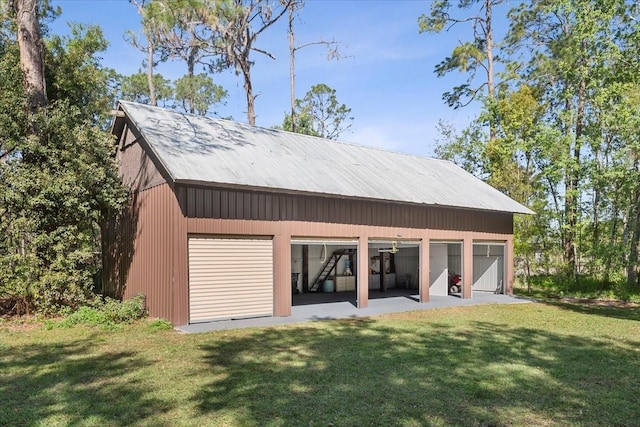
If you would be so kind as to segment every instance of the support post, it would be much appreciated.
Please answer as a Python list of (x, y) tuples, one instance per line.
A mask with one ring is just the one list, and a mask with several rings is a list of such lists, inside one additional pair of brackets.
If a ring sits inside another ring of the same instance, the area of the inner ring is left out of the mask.
[(357, 308), (364, 308), (368, 307), (368, 297), (369, 275), (369, 262), (368, 239), (368, 235), (360, 235), (358, 243), (358, 252), (357, 256), (358, 262), (357, 276), (356, 280), (357, 286)]
[(508, 295), (513, 295), (514, 273), (514, 250), (513, 237), (511, 237), (506, 240), (505, 245), (505, 251), (504, 255), (503, 260), (506, 266), (505, 281), (503, 288), (503, 292)]
[(274, 270), (274, 316), (286, 317), (291, 315), (292, 297), (291, 274), (291, 235), (279, 234), (274, 236), (273, 242), (274, 252), (273, 256)]
[(463, 241), (463, 281), (462, 298), (472, 298), (473, 271), (473, 239), (469, 234), (465, 234)]
[(308, 253), (309, 245), (302, 245), (302, 292), (306, 294), (309, 290), (309, 276)]
[(430, 243), (429, 239), (423, 239), (420, 244), (419, 251), (419, 265), (418, 274), (419, 298), (421, 303), (429, 302), (429, 289), (430, 285), (429, 280), (430, 267), (429, 258), (430, 254), (429, 253)]

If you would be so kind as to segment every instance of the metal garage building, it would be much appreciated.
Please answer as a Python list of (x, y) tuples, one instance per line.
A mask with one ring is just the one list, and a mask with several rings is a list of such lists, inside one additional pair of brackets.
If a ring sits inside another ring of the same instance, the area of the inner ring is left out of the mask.
[[(117, 155), (124, 183), (131, 188), (131, 206), (103, 229), (103, 284), (107, 293), (125, 297), (144, 292), (151, 315), (168, 319), (175, 324), (266, 315), (290, 316), (293, 297), (292, 278), (300, 276), (302, 284), (293, 284), (295, 291), (312, 291), (316, 274), (330, 262), (338, 263), (338, 251), (347, 255), (331, 272), (339, 291), (354, 292), (358, 307), (365, 307), (376, 286), (415, 285), (421, 301), (428, 302), (430, 293), (444, 293), (440, 280), (455, 269), (462, 278), (462, 297), (471, 298), (474, 290), (500, 290), (510, 294), (513, 277), (513, 214), (531, 211), (451, 163), (443, 161), (193, 115), (121, 101), (112, 129), (117, 139)], [(326, 259), (309, 256), (315, 250)]]

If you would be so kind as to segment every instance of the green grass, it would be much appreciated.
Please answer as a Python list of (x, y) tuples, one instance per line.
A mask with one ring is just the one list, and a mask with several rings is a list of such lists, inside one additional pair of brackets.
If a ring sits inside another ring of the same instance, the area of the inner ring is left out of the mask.
[(142, 322), (114, 331), (92, 328), (12, 330), (0, 323), (0, 426), (94, 425), (99, 426), (426, 426), (637, 425), (640, 415), (640, 312), (636, 309), (534, 303), (515, 305), (493, 305), (422, 311), (367, 319), (309, 323), (280, 327), (226, 331), (188, 336)]

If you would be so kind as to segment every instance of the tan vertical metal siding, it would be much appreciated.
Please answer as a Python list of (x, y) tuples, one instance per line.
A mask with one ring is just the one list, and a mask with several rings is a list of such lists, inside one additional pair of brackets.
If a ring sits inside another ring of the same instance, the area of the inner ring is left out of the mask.
[(118, 143), (118, 148), (116, 155), (119, 165), (119, 172), (122, 177), (123, 183), (135, 191), (141, 191), (161, 184), (167, 181), (155, 164), (141, 145), (139, 137), (130, 126), (125, 125), (122, 134)]
[(148, 309), (151, 316), (164, 318), (171, 321), (175, 321), (173, 314), (172, 285), (173, 273), (173, 234), (172, 229), (175, 219), (174, 214), (175, 198), (171, 189), (166, 183), (132, 195), (132, 203), (120, 217), (105, 239), (105, 250), (107, 254), (105, 261), (103, 279), (106, 290), (114, 296), (128, 298), (140, 293), (146, 296)]
[(429, 258), (430, 254), (430, 247), (429, 240), (425, 239), (420, 242), (419, 253), (419, 273), (418, 281), (420, 302), (428, 302), (430, 298), (429, 293), (429, 280), (430, 262)]
[(222, 319), (267, 315), (273, 315), (273, 244), (271, 240), (226, 239), (190, 237), (188, 242), (189, 258), (189, 301), (190, 323)]
[[(134, 205), (119, 222), (106, 227), (104, 276), (106, 289), (112, 294), (128, 297), (143, 292), (147, 297), (151, 316), (165, 318), (176, 324), (186, 324), (189, 320), (188, 234), (215, 234), (253, 236), (267, 236), (284, 235), (355, 238), (362, 235), (374, 238), (395, 238), (399, 234), (408, 239), (462, 240), (465, 235), (467, 239), (508, 241), (505, 256), (507, 289), (510, 290), (513, 280), (512, 215), (459, 210), (459, 215), (449, 215), (452, 210), (445, 208), (406, 206), (356, 200), (344, 200), (321, 197), (299, 196), (198, 187), (198, 192), (186, 186), (175, 186), (175, 194), (167, 183), (134, 194)], [(274, 298), (282, 315), (291, 307), (286, 307), (290, 285), (288, 274), (280, 272), (276, 277)], [(240, 193), (242, 198), (241, 213), (237, 202)], [(286, 261), (273, 258), (278, 263)], [(284, 272), (285, 265), (278, 264)]]
[(368, 307), (369, 284), (369, 237), (365, 230), (362, 230), (359, 236), (357, 251), (357, 271), (356, 275), (357, 284), (356, 282), (357, 292), (357, 308), (364, 308)]
[(291, 276), (292, 269), (291, 266), (291, 236), (285, 232), (274, 236), (274, 259), (273, 257), (274, 265), (274, 309), (273, 314), (276, 316), (291, 316), (292, 295)]
[[(173, 236), (171, 252), (173, 260), (172, 309), (172, 323), (179, 325), (187, 324), (189, 321), (189, 307), (188, 300), (189, 296), (188, 283), (188, 230), (187, 219), (181, 210), (175, 196), (172, 203), (173, 213)], [(180, 191), (176, 196), (180, 197)]]

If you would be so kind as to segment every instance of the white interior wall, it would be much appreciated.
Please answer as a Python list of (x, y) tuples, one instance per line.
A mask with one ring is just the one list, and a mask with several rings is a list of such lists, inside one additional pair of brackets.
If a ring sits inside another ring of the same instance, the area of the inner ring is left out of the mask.
[(430, 243), (429, 256), (429, 281), (430, 285), (429, 294), (436, 296), (444, 296), (448, 295), (448, 264), (447, 243)]
[(473, 290), (484, 291), (496, 291), (500, 285), (504, 280), (504, 245), (500, 244), (474, 244), (473, 251), (473, 272)]
[(448, 268), (451, 273), (456, 274), (462, 276), (463, 269), (462, 262), (462, 243), (447, 243)]
[(408, 247), (406, 248), (402, 248), (395, 254), (395, 262), (396, 272), (398, 280), (402, 279), (406, 275), (411, 275), (410, 284), (413, 287), (417, 287), (418, 279), (419, 257), (419, 247)]

